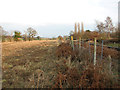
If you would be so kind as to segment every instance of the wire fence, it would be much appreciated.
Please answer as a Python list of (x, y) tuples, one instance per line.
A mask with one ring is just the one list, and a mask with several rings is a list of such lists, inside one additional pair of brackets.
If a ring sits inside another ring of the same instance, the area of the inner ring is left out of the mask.
[[(93, 39), (95, 40), (85, 39), (79, 38), (78, 40), (74, 40), (73, 36), (71, 36), (70, 40), (65, 40), (64, 42), (60, 41), (59, 40), (59, 44), (69, 42), (70, 46), (72, 47), (73, 51), (79, 50), (80, 51), (84, 49), (88, 49), (87, 50), (89, 54), (89, 59), (94, 63), (92, 64), (96, 65), (98, 61), (97, 62), (98, 59), (102, 61), (103, 61), (104, 57), (107, 58), (108, 58), (109, 64), (109, 69), (111, 73), (112, 65), (112, 59), (111, 55), (109, 55), (105, 57), (104, 54), (105, 53), (104, 50), (106, 47), (104, 44), (104, 40), (101, 40), (101, 43), (98, 43), (96, 38)], [(99, 49), (99, 53), (98, 55), (98, 51)], [(110, 48), (108, 47), (107, 47), (108, 49)]]

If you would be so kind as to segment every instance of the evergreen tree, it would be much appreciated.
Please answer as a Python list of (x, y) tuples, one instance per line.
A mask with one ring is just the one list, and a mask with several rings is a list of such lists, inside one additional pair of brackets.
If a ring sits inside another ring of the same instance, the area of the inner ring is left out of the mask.
[(15, 33), (14, 38), (15, 41), (18, 41), (18, 38), (21, 38), (21, 33), (18, 31), (13, 32)]

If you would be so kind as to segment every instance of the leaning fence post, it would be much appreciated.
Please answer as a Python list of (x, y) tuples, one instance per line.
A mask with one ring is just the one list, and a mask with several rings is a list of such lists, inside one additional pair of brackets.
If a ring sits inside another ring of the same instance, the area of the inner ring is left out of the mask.
[(101, 61), (103, 57), (103, 41), (102, 39), (102, 43), (101, 54)]
[(81, 49), (81, 36), (79, 39), (79, 49)]
[(71, 40), (73, 51), (74, 49), (74, 45), (73, 36), (71, 36)]
[(96, 37), (94, 40), (94, 66), (96, 63)]

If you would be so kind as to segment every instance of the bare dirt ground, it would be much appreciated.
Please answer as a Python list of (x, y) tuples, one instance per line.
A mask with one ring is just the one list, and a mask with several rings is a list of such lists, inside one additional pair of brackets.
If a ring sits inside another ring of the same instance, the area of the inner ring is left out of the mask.
[[(51, 82), (53, 81), (49, 81), (53, 79), (55, 74), (56, 74), (55, 70), (56, 64), (55, 59), (56, 61), (56, 58), (54, 54), (55, 48), (58, 44), (56, 40), (43, 40), (41, 41), (36, 41), (12, 42), (8, 42), (2, 43), (2, 65), (3, 83), (3, 87), (10, 88), (22, 87), (27, 88), (35, 87), (37, 83), (38, 88), (39, 87), (50, 87), (52, 83)], [(38, 75), (40, 75), (41, 73), (41, 78), (39, 79), (38, 80)], [(39, 84), (36, 82), (34, 81), (38, 81), (39, 80), (40, 83)]]

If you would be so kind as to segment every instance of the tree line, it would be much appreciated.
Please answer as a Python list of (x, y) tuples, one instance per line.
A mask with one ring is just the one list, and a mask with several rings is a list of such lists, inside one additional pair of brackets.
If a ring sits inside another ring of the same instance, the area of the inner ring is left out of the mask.
[[(102, 22), (96, 21), (96, 27), (94, 31), (88, 30), (86, 30), (84, 31), (83, 21), (81, 24), (81, 32), (80, 29), (80, 23), (78, 23), (78, 26), (76, 22), (75, 24), (74, 32), (73, 29), (70, 33), (70, 36), (73, 36), (74, 40), (81, 38), (84, 39), (92, 39), (96, 37), (98, 39), (103, 39), (118, 38), (119, 37), (119, 33), (118, 26), (114, 26), (111, 18), (109, 16), (104, 20), (106, 21)], [(77, 30), (77, 26), (78, 28), (78, 33)]]
[[(72, 35), (75, 40), (80, 38), (85, 39), (94, 39), (92, 38), (97, 37), (99, 39), (107, 39), (114, 38), (118, 38), (119, 36), (118, 26), (114, 26), (111, 18), (108, 16), (105, 20), (104, 22), (96, 21), (96, 29), (94, 31), (88, 30), (84, 30), (84, 26), (82, 21), (81, 26), (80, 24), (79, 22), (78, 24), (76, 23), (75, 22), (74, 31), (72, 30), (68, 36), (63, 36), (65, 37), (59, 36), (58, 35), (58, 39), (62, 40), (65, 39), (70, 39), (70, 35), (71, 37)], [(35, 39), (34, 37), (37, 35), (37, 31), (31, 27), (28, 28), (25, 32), (25, 34), (21, 35), (21, 32), (16, 30), (12, 32), (8, 35), (7, 36), (8, 32), (6, 31), (0, 26), (0, 31), (2, 31), (1, 37), (2, 35), (2, 41), (5, 41), (5, 37), (6, 38), (10, 41), (15, 40), (13, 41), (18, 41), (22, 39), (25, 41), (29, 40), (30, 41)], [(37, 36), (36, 39), (38, 40), (40, 40), (40, 36)], [(81, 29), (80, 31), (80, 26), (81, 28)], [(78, 28), (78, 32), (77, 30)], [(14, 36), (13, 34), (14, 32)]]
[[(35, 39), (33, 38), (37, 35), (37, 31), (34, 29), (30, 27), (25, 31), (25, 34), (21, 35), (22, 33), (20, 31), (16, 30), (12, 32), (9, 33), (2, 28), (2, 26), (0, 26), (0, 29), (3, 43), (4, 42), (6, 38), (7, 39), (10, 41), (14, 41), (12, 40), (17, 41), (24, 40), (25, 41), (29, 40), (30, 41)], [(40, 36), (38, 36), (35, 38), (39, 40), (40, 38)], [(13, 36), (13, 34), (14, 34), (14, 35)]]

